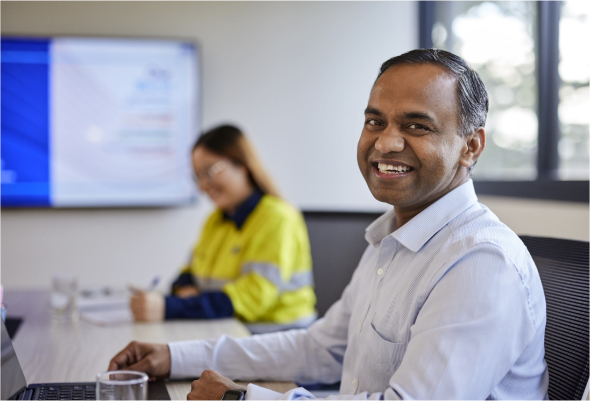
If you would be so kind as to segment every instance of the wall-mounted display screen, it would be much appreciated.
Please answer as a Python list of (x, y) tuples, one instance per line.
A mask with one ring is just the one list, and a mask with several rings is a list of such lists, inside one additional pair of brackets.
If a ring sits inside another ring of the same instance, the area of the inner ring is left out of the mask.
[(69, 38), (65, 37), (42, 39), (3, 37), (1, 41), (1, 203), (3, 207), (39, 206), (44, 207), (160, 206), (187, 203), (196, 195), (191, 177), (190, 149), (198, 130), (199, 57), (198, 48), (192, 43), (182, 41), (96, 38)]

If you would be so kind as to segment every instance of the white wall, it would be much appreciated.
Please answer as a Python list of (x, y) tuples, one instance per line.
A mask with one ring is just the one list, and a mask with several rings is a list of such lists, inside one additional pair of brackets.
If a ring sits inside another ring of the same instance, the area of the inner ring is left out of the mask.
[[(381, 63), (387, 59), (417, 46), (417, 5), (411, 2), (28, 2), (2, 2), (2, 34), (38, 36), (61, 35), (180, 37), (197, 41), (201, 46), (203, 64), (202, 121), (205, 128), (228, 121), (242, 125), (253, 140), (266, 164), (289, 198), (301, 208), (319, 210), (383, 210), (383, 206), (372, 198), (356, 165), (356, 145), (370, 88)], [(186, 257), (209, 208), (206, 203), (173, 209), (85, 210), (2, 210), (2, 281), (5, 286), (47, 285), (53, 272), (76, 273), (83, 284), (102, 284), (137, 281), (138, 272), (146, 283), (156, 274), (166, 271), (165, 278), (171, 277)]]
[(7, 287), (16, 286), (47, 286), (50, 282), (51, 275), (55, 273), (67, 273), (77, 275), (82, 285), (101, 285), (116, 284), (120, 286), (130, 283), (145, 285), (156, 275), (161, 275), (164, 282), (168, 282), (188, 257), (190, 249), (202, 224), (208, 206), (201, 202), (198, 206), (172, 209), (64, 210), (34, 210), (2, 211), (2, 284)]
[[(372, 82), (382, 61), (417, 45), (417, 7), (415, 3), (395, 2), (256, 3), (162, 2), (3, 2), (1, 10), (1, 33), (16, 35), (98, 35), (190, 38), (201, 43), (203, 59), (202, 120), (205, 128), (226, 121), (240, 123), (252, 137), (266, 163), (289, 197), (303, 209), (346, 210), (382, 210), (383, 206), (372, 200), (356, 166), (355, 147), (362, 123), (362, 114)], [(168, 282), (186, 258), (211, 204), (202, 199), (197, 205), (168, 209), (2, 210), (1, 235), (1, 281), (6, 286), (47, 286), (53, 273), (59, 272), (76, 274), (84, 286), (123, 283), (146, 284), (158, 273)], [(482, 201), (518, 233), (588, 240), (588, 205), (489, 197), (480, 197)]]

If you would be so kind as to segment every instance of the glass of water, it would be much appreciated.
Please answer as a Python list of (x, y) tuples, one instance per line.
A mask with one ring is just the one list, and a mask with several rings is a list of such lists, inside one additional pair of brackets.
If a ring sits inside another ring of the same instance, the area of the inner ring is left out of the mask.
[(147, 400), (147, 395), (148, 377), (145, 373), (132, 371), (108, 371), (97, 375), (96, 392), (98, 400)]
[(76, 298), (77, 298), (77, 281), (76, 277), (67, 275), (54, 275), (52, 281), (52, 287), (50, 303), (52, 316), (54, 320), (62, 322), (68, 322), (77, 320), (78, 314)]

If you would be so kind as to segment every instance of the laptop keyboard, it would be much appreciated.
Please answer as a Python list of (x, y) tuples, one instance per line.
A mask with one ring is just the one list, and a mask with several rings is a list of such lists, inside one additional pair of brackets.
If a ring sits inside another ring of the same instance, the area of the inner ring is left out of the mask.
[(80, 386), (74, 385), (72, 386), (54, 386), (40, 387), (38, 400), (96, 400), (95, 386)]
[[(19, 393), (11, 398), (17, 400), (84, 400), (96, 400), (96, 393), (95, 384), (88, 382), (67, 384), (69, 383), (39, 384), (34, 384)], [(149, 383), (148, 390), (148, 400), (171, 400), (164, 381), (155, 381)]]

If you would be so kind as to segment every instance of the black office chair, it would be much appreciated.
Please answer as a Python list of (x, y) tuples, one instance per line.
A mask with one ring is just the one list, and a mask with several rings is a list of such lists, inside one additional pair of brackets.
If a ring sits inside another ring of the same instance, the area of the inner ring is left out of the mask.
[(544, 289), (547, 306), (547, 321), (545, 339), (545, 357), (549, 370), (549, 398), (553, 400), (581, 400), (589, 377), (589, 344), (590, 340), (589, 329), (589, 242), (559, 239), (521, 236), (537, 266)]

